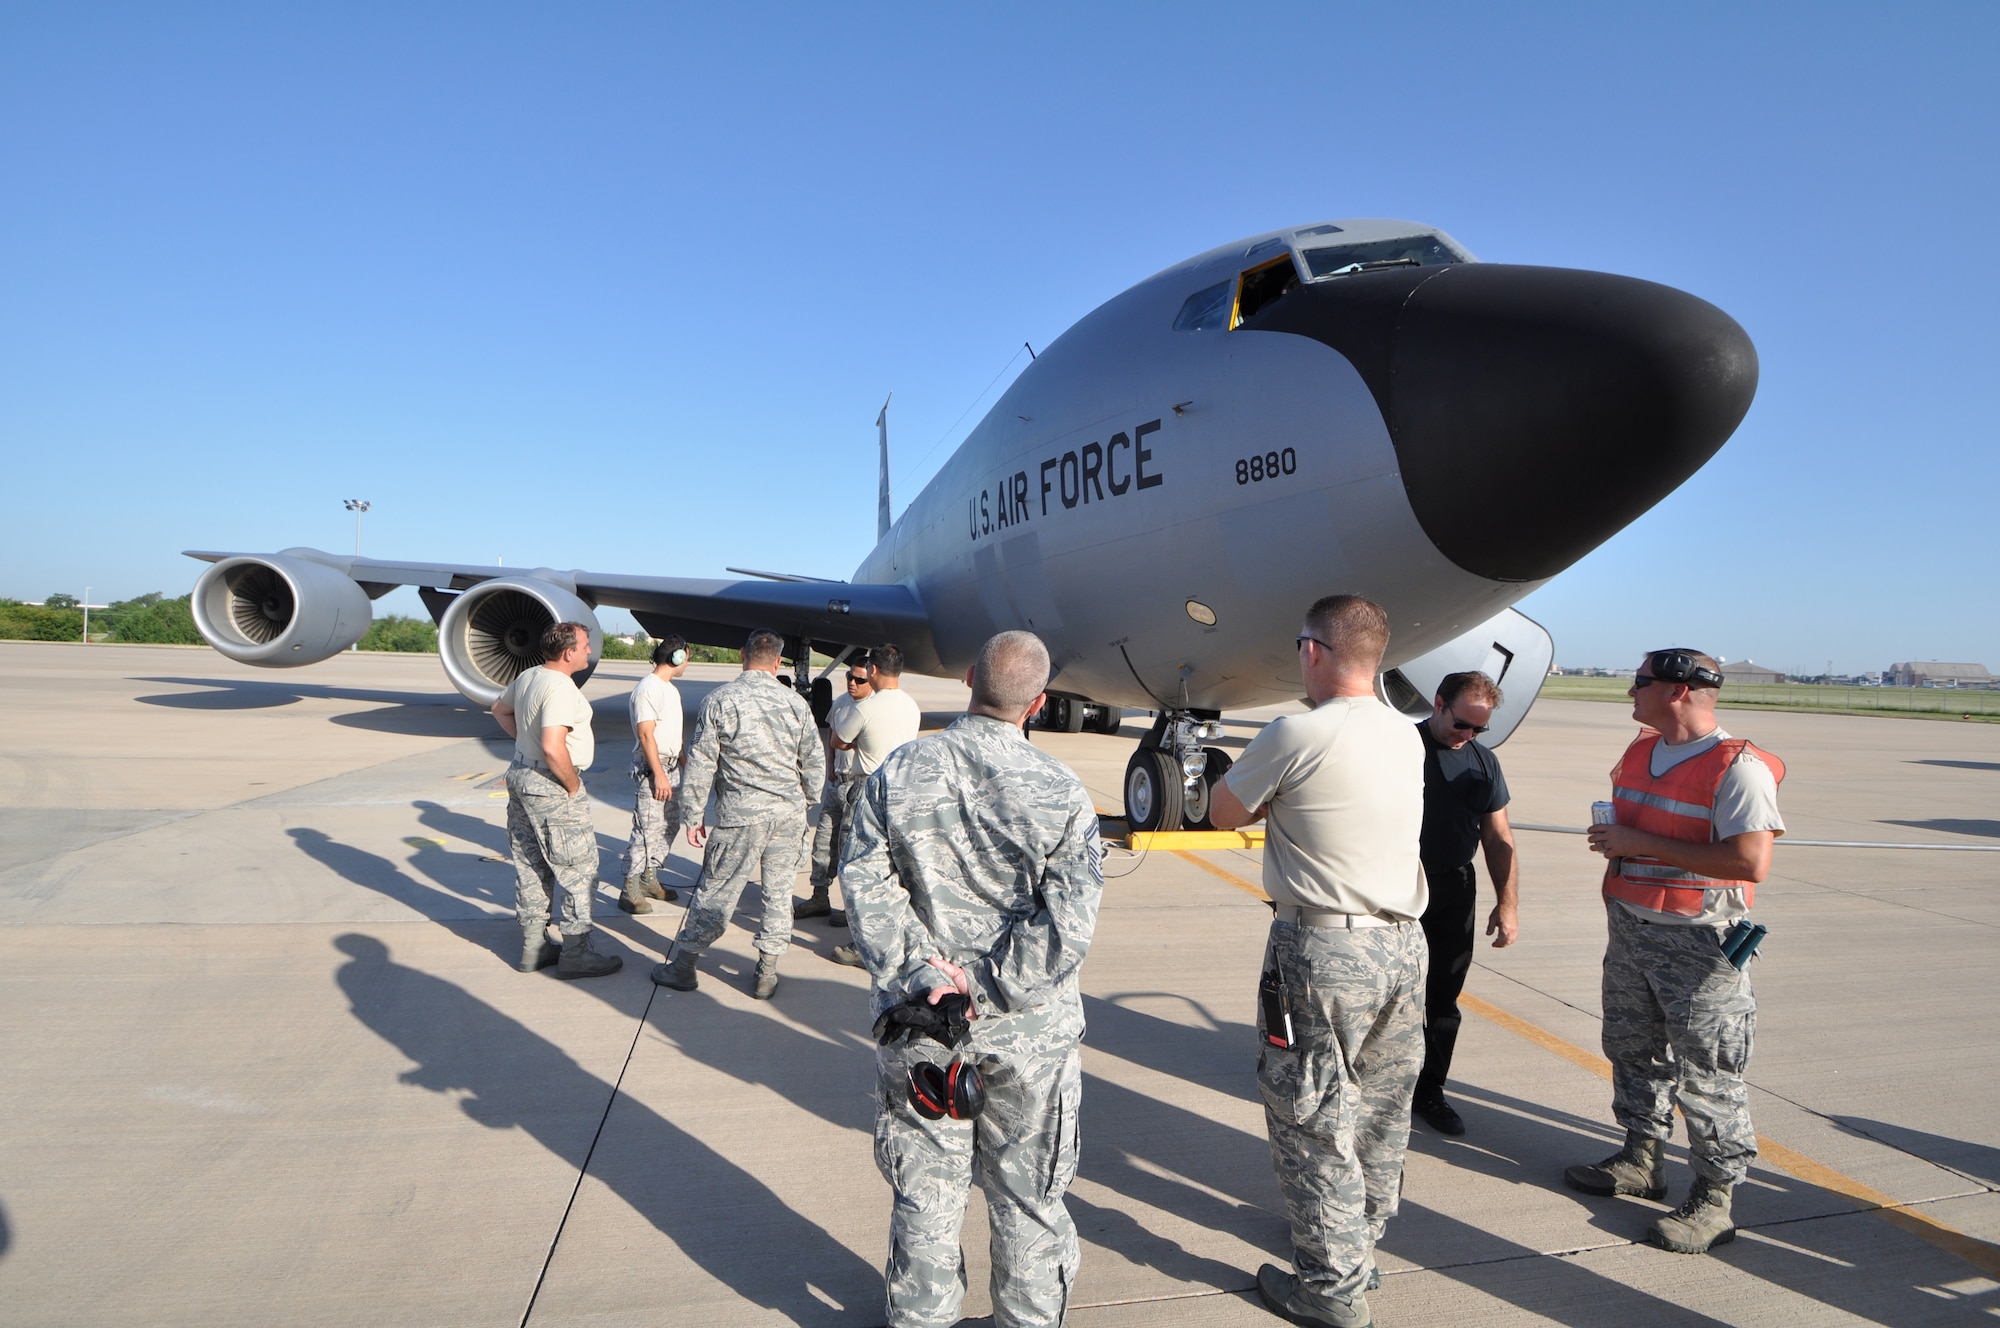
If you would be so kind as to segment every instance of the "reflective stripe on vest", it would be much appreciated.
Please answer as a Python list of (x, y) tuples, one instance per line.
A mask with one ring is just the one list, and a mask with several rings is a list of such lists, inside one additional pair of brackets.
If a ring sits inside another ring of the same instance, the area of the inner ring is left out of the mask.
[[(1669, 838), (1694, 843), (1713, 843), (1714, 799), (1721, 782), (1731, 765), (1747, 751), (1762, 760), (1779, 782), (1786, 772), (1782, 761), (1742, 739), (1725, 739), (1708, 751), (1680, 763), (1659, 777), (1651, 775), (1651, 759), (1662, 735), (1647, 728), (1630, 745), (1612, 772), (1617, 823)], [(1705, 911), (1708, 890), (1741, 889), (1746, 908), (1754, 901), (1754, 881), (1709, 878), (1651, 857), (1622, 857), (1618, 875), (1606, 877), (1604, 895), (1653, 911), (1691, 917)]]

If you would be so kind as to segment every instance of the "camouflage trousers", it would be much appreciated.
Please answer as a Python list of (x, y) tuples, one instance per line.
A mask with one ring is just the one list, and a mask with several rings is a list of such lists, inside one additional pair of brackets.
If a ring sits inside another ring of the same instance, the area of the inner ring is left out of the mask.
[(820, 803), (820, 818), (814, 833), (811, 854), (811, 881), (815, 890), (830, 887), (837, 879), (841, 854), (845, 845), (847, 829), (853, 806), (865, 781), (857, 778), (829, 780), (825, 786)]
[(1692, 1167), (1704, 1180), (1730, 1185), (1742, 1180), (1757, 1152), (1744, 1079), (1753, 1044), (1756, 1004), (1749, 976), (1722, 957), (1720, 928), (1647, 924), (1616, 903), (1607, 903), (1609, 938), (1604, 960), (1602, 1049), (1613, 1068), (1613, 1111), (1618, 1122), (1629, 1132), (1665, 1141), (1673, 1135), (1672, 1109), (1677, 1103), (1687, 1123)]
[(1348, 1298), (1362, 1290), (1374, 1246), (1398, 1207), (1413, 1088), (1423, 1059), (1427, 946), (1419, 923), (1348, 930), (1273, 922), (1265, 963), (1282, 975), (1295, 1045), (1287, 1051), (1266, 1044), (1260, 1000), (1258, 1084), (1263, 1098), (1274, 1166), (1288, 1209), (1298, 1277), (1316, 1293)]
[(762, 955), (780, 955), (789, 947), (793, 923), (794, 879), (804, 854), (804, 818), (790, 815), (745, 825), (712, 827), (709, 833), (701, 870), (676, 940), (676, 953), (684, 949), (700, 955), (726, 932), (728, 920), (752, 878), (761, 882), (762, 918), (755, 946)]
[(635, 790), (632, 824), (626, 855), (626, 875), (631, 875), (658, 868), (667, 860), (680, 825), (677, 799), (671, 796), (662, 802), (654, 797), (654, 783), (650, 769), (642, 767), (631, 772)]
[(586, 794), (570, 797), (561, 783), (539, 768), (516, 763), (507, 773), (509, 841), (517, 876), (516, 911), (523, 931), (537, 936), (555, 914), (558, 895), (566, 902), (558, 928), (565, 937), (586, 934), (592, 929), (592, 901), (598, 870), (598, 848)]
[(959, 1236), (971, 1184), (976, 1176), (986, 1196), (990, 1230), (991, 1295), (995, 1328), (1037, 1328), (1062, 1324), (1081, 1259), (1076, 1231), (1063, 1200), (1079, 1164), (1080, 1040), (1073, 1031), (1052, 1035), (1026, 1030), (980, 1053), (977, 1040), (965, 1050), (986, 1083), (987, 1106), (975, 1121), (925, 1120), (908, 1103), (907, 1072), (915, 1059), (948, 1063), (949, 1054), (930, 1041), (880, 1048), (875, 1146), (877, 1165), (894, 1190), (886, 1280), (888, 1328), (943, 1328), (958, 1322), (967, 1279)]

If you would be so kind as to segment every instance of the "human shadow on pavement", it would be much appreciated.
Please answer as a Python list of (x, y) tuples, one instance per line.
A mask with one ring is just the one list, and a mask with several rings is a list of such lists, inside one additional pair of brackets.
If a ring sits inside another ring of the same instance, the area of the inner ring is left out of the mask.
[[(591, 1173), (712, 1277), (746, 1300), (802, 1324), (850, 1319), (880, 1302), (881, 1274), (819, 1225), (796, 1212), (752, 1174), (628, 1095), (619, 1095), (618, 1127), (630, 1154), (659, 1159), (658, 1169), (603, 1167)], [(578, 1170), (583, 1167), (614, 1086), (585, 1070), (560, 1047), (449, 982), (395, 962), (381, 941), (350, 932), (333, 942), (349, 958), (335, 976), (357, 1019), (415, 1063), (401, 1081), (436, 1093), (458, 1095), (466, 1117), (492, 1130), (520, 1129)], [(707, 1199), (727, 1195), (731, 1218), (723, 1222)], [(697, 1174), (704, 1179), (699, 1187), (672, 1182)]]
[(1906, 763), (1948, 768), (1987, 771), (2000, 771), (2000, 762), (1936, 758), (1913, 759)]
[[(1288, 1222), (1265, 1136), (1091, 1077), (1084, 1092), (1084, 1177), (1132, 1199), (1210, 1229), (1228, 1231), (1287, 1267), (1292, 1257)], [(1542, 1252), (1447, 1215), (1406, 1195), (1382, 1245), (1386, 1251), (1550, 1320), (1582, 1327), (1613, 1322), (1673, 1326), (1717, 1322), (1568, 1260), (1540, 1257)], [(1126, 993), (1106, 999), (1086, 998), (1089, 1045), (1250, 1101), (1257, 1101), (1254, 1079), (1257, 1044), (1253, 1025), (1216, 1019), (1197, 1002), (1186, 1002), (1205, 1027), (1164, 1018), (1133, 1008), (1133, 1002), (1161, 999), (1162, 993)], [(1100, 1242), (1164, 1272), (1233, 1292), (1250, 1287), (1255, 1269), (1231, 1269), (1207, 1258), (1160, 1259), (1160, 1238), (1135, 1224), (1137, 1254), (1114, 1238)], [(1394, 1305), (1394, 1277), (1374, 1300), (1378, 1309)]]
[[(430, 866), (464, 868), (469, 859), (505, 876), (504, 896), (500, 901), (511, 909), (513, 902), (513, 868), (510, 845), (506, 828), (432, 801), (420, 800), (412, 804), (423, 827), (481, 847), (488, 853), (481, 857), (441, 850), (441, 855), (418, 859), (428, 875)], [(596, 837), (599, 853), (598, 877), (601, 892), (615, 893), (622, 882), (627, 841), (598, 831)], [(699, 867), (699, 860), (689, 862), (684, 835), (677, 835), (676, 852), (670, 856), (661, 873), (664, 884), (679, 885), (678, 877), (692, 878), (692, 872)], [(451, 877), (435, 873), (432, 877), (447, 888), (456, 890)], [(487, 856), (501, 860), (497, 865), (484, 861)]]
[[(1676, 1255), (1649, 1247), (1651, 1223), (1685, 1197), (1692, 1175), (1681, 1134), (1669, 1150), (1667, 1199), (1664, 1203), (1583, 1195), (1566, 1189), (1562, 1170), (1571, 1163), (1594, 1161), (1617, 1150), (1624, 1132), (1610, 1122), (1607, 1085), (1605, 1115), (1602, 1121), (1456, 1081), (1450, 1091), (1468, 1127), (1465, 1137), (1444, 1140), (1419, 1124), (1412, 1129), (1410, 1152), (1442, 1158), (1456, 1167), (1516, 1184), (1538, 1186), (1588, 1211), (1588, 1224), (1614, 1238), (1645, 1247), (1645, 1256), (1671, 1268), (1688, 1259), (1710, 1257), (1811, 1301), (1881, 1324), (1914, 1327), (1952, 1319), (1937, 1298), (1918, 1289), (1927, 1278), (1942, 1284), (1977, 1271), (1945, 1251), (1913, 1237), (1892, 1232), (1855, 1199), (1758, 1164), (1736, 1194), (1733, 1216), (1745, 1234), (1705, 1256)], [(1492, 1262), (1505, 1259), (1507, 1242), (1492, 1233), (1467, 1228), (1423, 1205), (1421, 1193), (1405, 1192), (1404, 1206), (1412, 1220), (1392, 1222), (1385, 1248), (1405, 1257), (1445, 1239), (1475, 1243), (1455, 1248), (1454, 1261), (1490, 1266), (1438, 1270), (1490, 1293), (1514, 1299), (1511, 1271)]]

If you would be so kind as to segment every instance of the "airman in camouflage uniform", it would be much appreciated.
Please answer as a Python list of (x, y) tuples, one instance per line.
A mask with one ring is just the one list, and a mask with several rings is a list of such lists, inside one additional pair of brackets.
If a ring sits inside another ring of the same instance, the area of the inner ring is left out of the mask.
[(1262, 881), (1275, 906), (1259, 1000), (1257, 1071), (1275, 1170), (1290, 1216), (1294, 1273), (1266, 1264), (1257, 1272), (1258, 1293), (1268, 1309), (1294, 1323), (1366, 1328), (1372, 1315), (1365, 1292), (1377, 1281), (1373, 1253), (1398, 1205), (1413, 1089), (1423, 1060), (1427, 944), (1420, 920), (1429, 898), (1418, 847), (1423, 815), (1424, 747), (1414, 727), (1375, 697), (1374, 683), (1390, 633), (1384, 609), (1358, 596), (1338, 594), (1313, 604), (1298, 639), (1301, 672), (1314, 709), (1270, 722), (1211, 791), (1211, 821), (1225, 830), (1268, 819)]
[(1077, 977), (1093, 932), (1102, 890), (1101, 848), (1093, 803), (1072, 771), (1024, 741), (1020, 721), (1041, 707), (1048, 652), (1032, 633), (1010, 631), (988, 641), (972, 674), (973, 706), (944, 732), (899, 747), (866, 781), (856, 805), (841, 874), (851, 929), (873, 980), (872, 1013), (954, 989), (970, 997), (976, 1015), (958, 1052), (985, 1080), (986, 1109), (972, 1121), (923, 1119), (910, 1104), (907, 1074), (913, 1058), (936, 1058), (937, 1047), (911, 1041), (880, 1048), (875, 1159), (895, 1191), (887, 1269), (887, 1324), (940, 1328), (957, 1322), (967, 1279), (958, 1235), (974, 1174), (985, 1189), (990, 1219), (993, 1311), (998, 1328), (1061, 1324), (1079, 1265), (1078, 1237), (1063, 1202), (1079, 1161), (1080, 1041), (1085, 1027)]
[[(551, 624), (540, 640), (546, 664), (520, 673), (495, 702), (492, 715), (515, 742), (514, 758), (507, 773), (509, 839), (517, 875), (516, 909), (524, 943), (518, 969), (531, 973), (555, 963), (558, 976), (571, 979), (603, 976), (618, 971), (623, 960), (591, 950), (592, 900), (598, 869), (596, 834), (582, 785), (582, 773), (594, 758), (591, 708), (576, 686), (573, 676), (589, 666), (590, 637), (580, 623)], [(559, 897), (565, 901), (560, 951), (546, 942), (546, 928)]]
[[(655, 967), (653, 981), (678, 990), (695, 989), (697, 957), (724, 934), (730, 914), (753, 876), (762, 883), (763, 913), (756, 947), (760, 953), (753, 995), (765, 1000), (776, 991), (778, 959), (791, 943), (794, 878), (804, 855), (807, 808), (820, 797), (824, 780), (824, 751), (808, 704), (796, 691), (776, 679), (783, 643), (773, 632), (753, 631), (743, 650), (743, 673), (707, 696), (700, 710), (678, 794), (678, 813), (694, 846), (705, 846), (703, 865), (675, 943), (672, 962)], [(711, 791), (716, 795), (712, 830), (702, 824)]]

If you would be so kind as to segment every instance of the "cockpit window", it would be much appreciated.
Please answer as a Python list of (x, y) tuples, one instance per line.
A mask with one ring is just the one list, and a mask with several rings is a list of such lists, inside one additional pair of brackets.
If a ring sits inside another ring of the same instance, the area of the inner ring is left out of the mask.
[(1434, 235), (1416, 235), (1385, 240), (1365, 241), (1325, 247), (1305, 249), (1302, 256), (1313, 281), (1362, 269), (1365, 265), (1394, 263), (1424, 266), (1448, 265), (1465, 262), (1467, 258)]
[(1185, 301), (1173, 324), (1174, 331), (1188, 332), (1227, 328), (1229, 319), (1233, 278), (1196, 292)]

